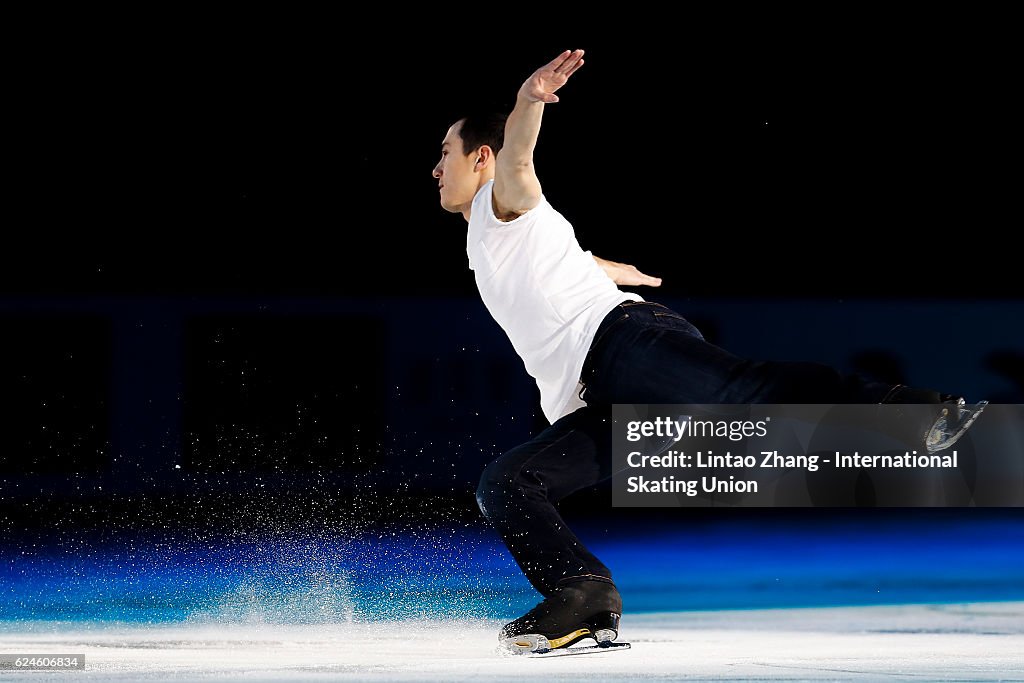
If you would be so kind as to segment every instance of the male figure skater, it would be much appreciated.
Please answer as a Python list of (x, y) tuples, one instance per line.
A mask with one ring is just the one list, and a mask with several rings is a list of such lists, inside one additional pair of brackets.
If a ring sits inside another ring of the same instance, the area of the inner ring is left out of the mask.
[(532, 74), (521, 87), (511, 114), (460, 119), (447, 130), (433, 175), (438, 181), (441, 207), (468, 220), (467, 252), (483, 302), (503, 329), (539, 386), (543, 411), (552, 424), (532, 440), (500, 456), (485, 468), (476, 494), (482, 513), (493, 523), (526, 576), (545, 599), (532, 610), (503, 627), (498, 638), (510, 648), (530, 651), (565, 648), (586, 637), (607, 644), (617, 638), (622, 604), (608, 568), (589, 552), (562, 520), (554, 504), (569, 494), (611, 477), (611, 404), (616, 403), (934, 403), (939, 417), (931, 428), (922, 427), (930, 452), (948, 447), (960, 437), (984, 405), (967, 409), (962, 398), (926, 390), (868, 382), (815, 363), (750, 361), (705, 342), (699, 331), (675, 311), (618, 289), (617, 284), (660, 284), (630, 266), (595, 259), (579, 247), (572, 226), (545, 199), (532, 162), (545, 105), (559, 101), (556, 93), (583, 64), (583, 50), (565, 51)]

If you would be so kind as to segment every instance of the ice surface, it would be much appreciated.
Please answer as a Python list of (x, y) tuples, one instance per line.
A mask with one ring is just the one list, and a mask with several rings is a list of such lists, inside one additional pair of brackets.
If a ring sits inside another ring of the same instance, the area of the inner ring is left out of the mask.
[(88, 670), (59, 673), (0, 673), (1, 680), (145, 680), (288, 681), (311, 680), (376, 681), (598, 681), (707, 679), (724, 680), (1024, 680), (1024, 602), (975, 603), (625, 614), (622, 635), (634, 644), (630, 651), (550, 659), (532, 659), (503, 656), (496, 651), (498, 621), (422, 621), (289, 625), (252, 623), (246, 624), (137, 625), (96, 622), (8, 622), (0, 624), (0, 653), (85, 653)]

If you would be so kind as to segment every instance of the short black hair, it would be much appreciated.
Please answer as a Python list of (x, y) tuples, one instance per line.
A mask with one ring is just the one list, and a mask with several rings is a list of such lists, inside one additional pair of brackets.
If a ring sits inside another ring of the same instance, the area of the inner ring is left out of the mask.
[(460, 119), (461, 125), (459, 132), (462, 143), (464, 155), (469, 155), (484, 145), (489, 146), (495, 156), (502, 149), (507, 114), (494, 111), (470, 113)]

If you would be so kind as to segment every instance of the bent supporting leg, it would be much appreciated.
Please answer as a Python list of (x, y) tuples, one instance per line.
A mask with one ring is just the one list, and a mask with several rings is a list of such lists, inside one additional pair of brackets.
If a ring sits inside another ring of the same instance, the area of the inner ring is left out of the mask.
[(607, 567), (589, 551), (566, 524), (554, 504), (574, 491), (591, 486), (611, 476), (611, 421), (607, 412), (585, 407), (560, 419), (532, 440), (507, 452), (486, 467), (477, 490), (477, 501), (485, 517), (494, 525), (527, 578), (542, 595), (549, 596), (560, 586), (583, 580), (611, 581), (611, 574)]

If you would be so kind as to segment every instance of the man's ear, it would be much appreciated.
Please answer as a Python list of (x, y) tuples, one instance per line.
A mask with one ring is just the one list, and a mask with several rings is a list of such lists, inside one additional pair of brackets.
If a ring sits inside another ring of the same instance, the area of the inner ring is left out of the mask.
[(487, 145), (482, 145), (477, 151), (477, 155), (474, 164), (475, 168), (482, 168), (486, 166), (488, 162), (493, 156), (492, 149)]

